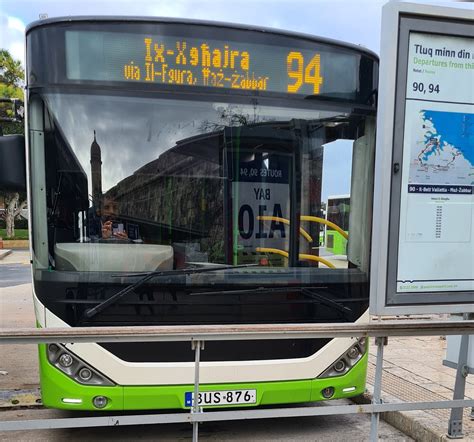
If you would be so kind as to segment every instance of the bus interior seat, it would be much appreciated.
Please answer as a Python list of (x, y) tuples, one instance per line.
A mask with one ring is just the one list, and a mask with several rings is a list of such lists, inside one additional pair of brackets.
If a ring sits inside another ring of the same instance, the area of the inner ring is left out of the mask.
[(171, 246), (146, 244), (122, 244), (112, 243), (108, 244), (103, 242), (101, 243), (59, 243), (55, 244), (55, 262), (56, 270), (69, 271), (138, 272), (143, 272), (161, 270), (172, 270), (173, 266), (173, 250)]

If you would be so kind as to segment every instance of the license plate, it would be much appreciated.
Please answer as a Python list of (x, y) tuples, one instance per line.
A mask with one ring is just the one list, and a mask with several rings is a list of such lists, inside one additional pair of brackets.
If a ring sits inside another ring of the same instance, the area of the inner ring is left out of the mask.
[[(198, 406), (236, 405), (241, 404), (255, 404), (257, 397), (256, 390), (230, 390), (226, 391), (211, 391), (199, 392), (198, 401)], [(194, 392), (185, 392), (185, 407), (193, 407)]]

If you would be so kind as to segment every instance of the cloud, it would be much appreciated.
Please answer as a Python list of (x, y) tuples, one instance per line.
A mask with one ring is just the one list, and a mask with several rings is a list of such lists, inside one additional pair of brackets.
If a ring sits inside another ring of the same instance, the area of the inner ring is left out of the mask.
[[(254, 25), (258, 27), (269, 27), (310, 34), (359, 44), (376, 52), (379, 52), (381, 7), (389, 0), (294, 0), (290, 2), (286, 0), (242, 0), (234, 2), (227, 2), (216, 0), (156, 0), (152, 1), (136, 0), (132, 2), (125, 0), (45, 0), (41, 1), (17, 0), (13, 2), (4, 2), (0, 14), (0, 46), (10, 50), (14, 56), (23, 62), (24, 32), (25, 24), (38, 19), (39, 14), (46, 13), (49, 17), (87, 15), (92, 16), (111, 15), (126, 16), (177, 17)], [(463, 8), (471, 8), (473, 3), (435, 0), (410, 0), (419, 3), (428, 3)]]
[(0, 48), (8, 50), (14, 58), (21, 61), (24, 66), (24, 39), (25, 25), (22, 20), (16, 17), (7, 15), (0, 12)]
[(22, 33), (24, 32), (25, 28), (25, 26), (23, 22), (19, 19), (15, 17), (11, 17), (10, 15), (7, 20), (7, 25), (9, 29), (18, 31)]

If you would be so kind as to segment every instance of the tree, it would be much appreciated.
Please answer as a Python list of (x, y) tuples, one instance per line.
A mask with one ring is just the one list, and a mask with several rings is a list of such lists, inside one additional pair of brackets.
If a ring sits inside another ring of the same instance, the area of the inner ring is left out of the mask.
[(22, 210), (26, 208), (27, 204), (27, 200), (25, 198), (20, 204), (20, 195), (17, 191), (12, 193), (8, 193), (5, 199), (5, 211), (6, 233), (6, 238), (13, 238), (15, 235), (14, 221), (22, 212)]
[(20, 61), (14, 60), (9, 51), (4, 49), (0, 49), (0, 83), (1, 83), (19, 88), (23, 85), (24, 77), (24, 71)]
[[(23, 92), (22, 88), (24, 79), (24, 71), (20, 61), (14, 59), (8, 51), (4, 49), (0, 49), (0, 98), (17, 98), (23, 101)], [(25, 194), (16, 192), (3, 192), (0, 188), (0, 192), (4, 197), (5, 209), (2, 217), (5, 218), (6, 230), (6, 234), (7, 238), (13, 238), (15, 235), (14, 225), (15, 219), (19, 217), (23, 209), (26, 208), (27, 202)], [(4, 134), (24, 134), (24, 124), (16, 122), (3, 123), (1, 128)], [(9, 109), (4, 112), (8, 115)]]
[[(0, 98), (15, 98), (21, 100), (25, 99), (22, 87), (24, 82), (24, 71), (19, 60), (14, 60), (10, 53), (4, 49), (0, 49)], [(23, 122), (4, 122), (1, 127), (3, 134), (24, 134), (24, 126)], [(0, 103), (0, 114), (9, 117), (13, 116), (10, 103)]]

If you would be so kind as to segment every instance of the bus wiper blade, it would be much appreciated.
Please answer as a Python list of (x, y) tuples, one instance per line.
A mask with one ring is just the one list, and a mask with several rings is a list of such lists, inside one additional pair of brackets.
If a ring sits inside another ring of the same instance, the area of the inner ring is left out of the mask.
[[(256, 295), (260, 294), (263, 295), (267, 295), (273, 293), (285, 293), (293, 291), (294, 292), (301, 292), (302, 288), (297, 286), (297, 287), (288, 286), (286, 287), (259, 287), (248, 289), (226, 290), (216, 290), (209, 292), (193, 292), (189, 293), (189, 296), (196, 296), (219, 295), (245, 295), (249, 294), (252, 295)], [(321, 289), (327, 289), (327, 287), (310, 287), (314, 290)]]
[(346, 316), (352, 313), (352, 309), (351, 309), (336, 301), (330, 298), (319, 293), (314, 291), (310, 288), (302, 288), (302, 293), (307, 296), (317, 300), (341, 312)]
[(144, 274), (139, 280), (119, 291), (101, 303), (94, 307), (85, 310), (83, 317), (85, 319), (90, 319), (98, 314), (111, 305), (115, 303), (123, 297), (130, 293), (148, 281), (154, 278), (164, 276), (186, 275), (231, 269), (251, 267), (255, 267), (259, 264), (246, 264), (244, 265), (240, 265), (232, 266), (234, 265), (217, 266), (198, 268), (185, 269), (165, 271), (154, 271)]
[(294, 291), (300, 292), (305, 296), (312, 298), (344, 314), (345, 317), (353, 313), (352, 309), (320, 293), (315, 290), (327, 289), (327, 287), (297, 287), (288, 286), (284, 287), (260, 287), (249, 289), (226, 290), (220, 291), (196, 292), (191, 292), (190, 296), (222, 295), (260, 294), (284, 293)]
[[(245, 264), (241, 265), (204, 265), (200, 267), (193, 267), (186, 269), (171, 270), (161, 271), (125, 273), (121, 273), (110, 275), (113, 277), (122, 278), (126, 278), (146, 276), (150, 275), (150, 273), (156, 273), (155, 277), (156, 276), (168, 276), (184, 274), (201, 273), (231, 269), (245, 268), (250, 267), (258, 267), (260, 264)], [(197, 265), (200, 263), (193, 263), (193, 265)]]

